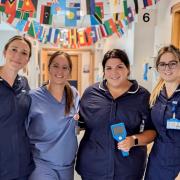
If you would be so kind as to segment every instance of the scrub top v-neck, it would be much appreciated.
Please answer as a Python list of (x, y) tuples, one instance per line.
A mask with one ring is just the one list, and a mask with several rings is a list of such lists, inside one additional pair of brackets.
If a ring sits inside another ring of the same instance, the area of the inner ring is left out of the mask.
[[(61, 101), (57, 101), (46, 88), (47, 87), (43, 86), (39, 88), (30, 92), (30, 97), (31, 95), (32, 101), (27, 126), (28, 135), (29, 135), (32, 147), (34, 157), (35, 161), (42, 161), (50, 166), (55, 169), (63, 169), (68, 167), (73, 166), (76, 153), (77, 149), (77, 138), (75, 132), (75, 121), (73, 117), (76, 113), (76, 108), (72, 107), (69, 114), (65, 115), (64, 113), (66, 101), (65, 97), (65, 93), (64, 93)], [(77, 96), (77, 90), (71, 86), (74, 96), (74, 104), (78, 103), (75, 101), (79, 101), (79, 96)]]

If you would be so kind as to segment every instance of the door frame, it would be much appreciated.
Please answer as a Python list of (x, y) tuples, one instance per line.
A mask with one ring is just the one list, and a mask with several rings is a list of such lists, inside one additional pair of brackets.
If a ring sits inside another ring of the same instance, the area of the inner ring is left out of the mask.
[[(78, 90), (81, 96), (82, 92), (82, 81), (81, 83), (82, 75), (82, 53), (85, 52), (89, 52), (90, 54), (90, 63), (89, 82), (91, 85), (94, 81), (94, 55), (92, 50), (90, 49), (68, 49), (54, 48), (42, 47), (40, 50), (40, 55), (39, 60), (40, 58), (40, 65), (39, 63), (40, 69), (40, 73), (41, 75), (40, 80), (42, 85), (43, 81), (42, 78), (44, 70), (45, 71), (47, 71), (47, 67), (43, 67), (43, 64), (45, 60), (43, 57), (44, 56), (49, 56), (54, 52), (60, 50), (64, 52), (66, 52), (71, 55), (77, 55), (78, 57), (78, 85), (77, 83)], [(45, 76), (47, 76), (46, 74)], [(47, 77), (46, 78), (47, 80)]]
[(178, 48), (180, 48), (180, 2), (176, 3), (176, 4), (172, 6), (171, 10), (172, 18), (172, 30), (171, 39), (171, 43)]

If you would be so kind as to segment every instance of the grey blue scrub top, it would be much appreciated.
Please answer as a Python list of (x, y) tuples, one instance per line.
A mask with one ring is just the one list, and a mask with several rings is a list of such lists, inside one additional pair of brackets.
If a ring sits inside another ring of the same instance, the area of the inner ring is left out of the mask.
[(79, 97), (77, 90), (73, 87), (71, 87), (74, 97), (74, 104), (76, 105), (71, 108), (69, 115), (64, 114), (66, 100), (65, 99), (65, 92), (61, 101), (62, 102), (57, 101), (46, 88), (47, 87), (43, 86), (39, 88), (30, 92), (30, 95), (32, 99), (32, 103), (30, 109), (29, 116), (27, 124), (27, 129), (30, 140), (35, 161), (37, 160), (42, 161), (48, 165), (52, 166), (52, 168), (58, 169), (62, 169), (67, 168), (73, 165), (76, 154), (77, 148), (77, 138), (75, 132), (75, 125), (76, 123), (73, 117), (78, 111)]

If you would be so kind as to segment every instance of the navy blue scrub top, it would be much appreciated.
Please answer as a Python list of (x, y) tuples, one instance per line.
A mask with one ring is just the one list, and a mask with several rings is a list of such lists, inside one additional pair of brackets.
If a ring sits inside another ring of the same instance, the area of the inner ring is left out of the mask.
[(0, 76), (0, 180), (7, 180), (25, 176), (29, 174), (33, 169), (34, 165), (32, 159), (30, 151), (29, 142), (25, 129), (25, 119), (27, 118), (31, 100), (27, 93), (29, 87), (26, 78), (19, 76), (17, 76), (14, 83), (12, 87), (4, 80)]
[(174, 93), (170, 98), (167, 98), (165, 88), (161, 91), (159, 96), (155, 104), (152, 108), (151, 113), (153, 123), (157, 131), (157, 136), (154, 142), (150, 155), (148, 162), (148, 165), (146, 175), (146, 179), (149, 180), (157, 180), (161, 179), (170, 180), (174, 180), (180, 171), (180, 130), (172, 129), (166, 129), (166, 126), (167, 120), (173, 117), (172, 106), (172, 102), (175, 101), (177, 102), (176, 113), (176, 118), (180, 120), (180, 84), (179, 86)]
[(132, 81), (133, 85), (130, 87), (129, 91), (125, 93), (121, 96), (115, 99), (111, 95), (106, 86), (106, 81), (103, 81), (92, 86), (86, 89), (82, 97), (80, 104), (80, 121), (84, 121), (80, 125), (85, 127), (85, 132), (84, 136), (81, 141), (77, 157), (76, 168), (77, 172), (84, 178), (88, 177), (93, 180), (97, 179), (104, 180), (106, 179), (111, 180), (117, 179), (120, 180), (131, 180), (136, 179), (140, 180), (143, 175), (145, 167), (146, 162), (147, 148), (146, 146), (138, 146), (131, 148), (130, 152), (128, 157), (123, 157), (121, 153), (117, 148), (117, 142), (113, 139), (110, 127), (112, 125), (120, 122), (124, 122), (128, 136), (139, 133), (141, 124), (143, 119), (145, 122), (145, 129), (152, 129), (154, 128), (151, 122), (150, 115), (149, 104), (149, 92), (145, 89), (138, 85), (136, 81)]

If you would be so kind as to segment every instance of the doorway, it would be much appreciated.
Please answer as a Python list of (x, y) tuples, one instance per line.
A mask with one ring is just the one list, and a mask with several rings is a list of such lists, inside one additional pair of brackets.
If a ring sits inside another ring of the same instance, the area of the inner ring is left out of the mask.
[[(39, 79), (40, 85), (47, 81), (48, 81), (48, 62), (52, 54), (56, 51), (61, 50), (68, 53), (70, 55), (72, 63), (73, 68), (72, 69), (71, 77), (69, 80), (70, 84), (76, 87), (80, 94), (81, 95), (87, 86), (91, 85), (93, 83), (93, 79), (94, 75), (93, 76), (94, 70), (93, 71), (94, 63), (93, 64), (94, 59), (93, 53), (92, 51), (88, 49), (84, 50), (74, 49), (69, 49), (49, 48), (44, 48), (46, 47), (42, 48), (41, 47), (39, 61), (40, 70)], [(87, 65), (90, 70), (88, 72), (84, 72), (84, 67), (86, 67)]]
[(172, 39), (171, 37), (172, 40), (171, 41), (173, 45), (180, 49), (180, 2), (176, 4), (171, 8), (172, 18), (172, 37), (171, 35)]

